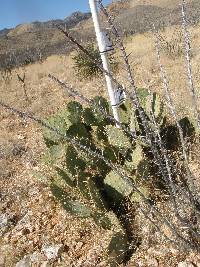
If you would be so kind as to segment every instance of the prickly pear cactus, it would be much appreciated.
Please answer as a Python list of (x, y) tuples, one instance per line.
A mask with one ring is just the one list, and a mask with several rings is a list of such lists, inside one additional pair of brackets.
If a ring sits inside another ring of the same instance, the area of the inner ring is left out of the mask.
[(105, 188), (109, 196), (115, 201), (120, 201), (124, 198), (128, 196), (129, 196), (132, 191), (132, 186), (120, 176), (113, 171), (110, 171), (106, 176), (104, 180)]
[(127, 252), (129, 249), (129, 243), (127, 234), (122, 230), (113, 234), (109, 245), (107, 251), (108, 249), (109, 260), (108, 258), (108, 263), (110, 267), (116, 267), (123, 263), (126, 256)]
[(137, 143), (135, 146), (135, 147), (131, 152), (128, 158), (126, 159), (125, 164), (124, 164), (127, 169), (131, 172), (134, 170), (137, 170), (139, 163), (143, 160), (144, 156), (144, 152), (143, 151), (142, 146)]
[[(137, 90), (137, 94), (141, 107), (141, 111), (151, 127), (153, 127), (154, 121), (155, 121), (159, 128), (160, 127), (165, 123), (165, 113), (164, 104), (159, 95), (155, 92), (151, 94), (150, 93), (147, 89), (143, 88), (138, 88)], [(138, 133), (142, 130), (143, 131), (142, 125), (138, 109), (134, 109), (130, 99), (127, 99), (125, 103), (124, 104), (120, 106), (119, 111), (121, 122), (129, 126), (130, 130), (135, 132)]]
[(132, 147), (130, 138), (126, 136), (122, 129), (118, 128), (115, 127), (117, 126), (108, 125), (107, 127), (106, 125), (106, 130), (108, 138), (109, 143), (114, 146), (121, 148), (125, 148), (128, 149)]
[[(145, 139), (146, 133), (139, 114), (142, 112), (150, 130), (158, 130), (165, 148), (167, 152), (177, 150), (180, 145), (179, 132), (176, 124), (169, 123), (166, 119), (166, 114), (164, 105), (159, 95), (155, 93), (151, 94), (145, 89), (138, 89), (137, 93), (140, 104), (140, 110), (133, 108), (131, 101), (127, 99), (126, 102), (119, 107), (120, 120), (123, 125), (136, 135), (136, 140), (128, 133), (117, 127), (101, 113), (109, 114), (110, 108), (107, 100), (102, 97), (95, 97), (92, 101), (94, 106), (90, 107), (83, 107), (80, 103), (73, 101), (67, 104), (65, 108), (56, 115), (47, 119), (48, 126), (58, 129), (59, 135), (49, 129), (43, 129), (44, 140), (47, 147), (47, 151), (44, 158), (46, 163), (52, 167), (53, 173), (51, 180), (51, 189), (53, 194), (60, 202), (66, 211), (75, 216), (93, 219), (96, 224), (106, 229), (117, 229), (111, 239), (108, 249), (109, 260), (108, 261), (109, 266), (117, 266), (123, 262), (127, 250), (130, 244), (124, 224), (122, 222), (124, 215), (120, 217), (119, 209), (126, 204), (133, 206), (144, 201), (144, 197), (150, 199), (156, 190), (161, 188), (155, 184), (161, 181), (158, 166), (152, 162), (153, 157), (152, 148), (140, 139)], [(194, 128), (191, 122), (186, 117), (179, 121), (185, 140), (191, 140), (194, 136)], [(131, 182), (129, 182), (112, 170), (112, 164), (119, 167), (129, 177)], [(81, 145), (82, 149), (78, 148), (65, 140), (62, 136), (66, 135)], [(94, 151), (98, 154), (88, 155), (88, 150)], [(156, 137), (153, 136), (152, 140), (157, 146)], [(141, 193), (136, 190), (132, 183), (135, 184)], [(113, 216), (109, 216), (111, 212)]]
[[(62, 114), (57, 114), (59, 115), (53, 116), (51, 117), (46, 120), (46, 122), (50, 127), (54, 127), (54, 128), (58, 129), (59, 132), (64, 135), (68, 129), (71, 125), (71, 122), (63, 117)], [(43, 135), (46, 146), (49, 147), (53, 144), (56, 144), (62, 141), (62, 137), (49, 129), (45, 128), (43, 130)]]
[(70, 102), (67, 105), (68, 116), (67, 116), (69, 121), (72, 123), (80, 123), (82, 121), (83, 109), (82, 105), (78, 102), (74, 101)]

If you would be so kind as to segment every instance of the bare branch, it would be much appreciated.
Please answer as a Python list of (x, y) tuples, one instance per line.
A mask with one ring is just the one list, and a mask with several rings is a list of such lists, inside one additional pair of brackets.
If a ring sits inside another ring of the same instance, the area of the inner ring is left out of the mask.
[[(155, 44), (157, 56), (158, 63), (160, 68), (160, 74), (162, 79), (163, 87), (166, 99), (166, 102), (173, 117), (176, 123), (178, 130), (181, 144), (182, 150), (183, 159), (185, 163), (185, 167), (187, 172), (187, 177), (188, 181), (185, 181), (187, 186), (188, 186), (188, 192), (190, 196), (191, 202), (192, 202), (196, 212), (199, 212), (196, 203), (198, 202), (193, 195), (192, 192), (195, 192), (195, 188), (193, 182), (192, 174), (190, 170), (189, 165), (188, 157), (187, 155), (185, 142), (184, 138), (183, 131), (179, 122), (178, 119), (170, 93), (169, 88), (169, 84), (166, 73), (163, 66), (161, 61), (160, 50), (160, 45), (159, 40), (155, 31), (155, 26), (154, 28)], [(192, 191), (190, 190), (190, 186), (192, 187)]]
[(185, 53), (186, 64), (188, 81), (189, 89), (190, 93), (192, 97), (193, 110), (194, 110), (195, 117), (197, 121), (197, 125), (200, 130), (200, 115), (198, 109), (197, 101), (196, 96), (196, 92), (194, 83), (193, 78), (193, 74), (191, 60), (192, 52), (191, 45), (190, 36), (187, 25), (186, 11), (185, 4), (185, 0), (182, 0), (182, 6), (181, 4), (182, 10), (182, 29), (184, 37)]
[[(58, 129), (53, 127), (42, 120), (38, 118), (37, 118), (31, 114), (18, 110), (0, 101), (0, 106), (13, 113), (16, 114), (22, 118), (30, 119), (31, 120), (46, 128), (55, 133), (59, 136), (61, 137), (72, 145), (81, 150), (87, 153), (92, 157), (94, 157), (103, 160), (106, 164), (108, 166), (118, 175), (123, 178), (123, 180), (127, 182), (133, 189), (133, 191), (137, 192), (139, 195), (144, 201), (153, 211), (160, 219), (172, 232), (177, 239), (181, 242), (183, 246), (189, 249), (194, 249), (198, 251), (199, 249), (192, 243), (183, 236), (177, 232), (176, 228), (167, 218), (163, 217), (162, 213), (158, 208), (154, 206), (150, 200), (146, 198), (144, 194), (139, 190), (131, 178), (126, 175), (123, 169), (121, 169), (119, 165), (114, 164), (103, 156), (97, 151), (85, 146), (81, 144), (80, 143), (77, 139), (69, 137), (65, 134), (60, 133)], [(145, 213), (145, 217), (149, 219), (151, 222), (151, 218)], [(176, 240), (172, 240), (173, 243), (178, 244)]]

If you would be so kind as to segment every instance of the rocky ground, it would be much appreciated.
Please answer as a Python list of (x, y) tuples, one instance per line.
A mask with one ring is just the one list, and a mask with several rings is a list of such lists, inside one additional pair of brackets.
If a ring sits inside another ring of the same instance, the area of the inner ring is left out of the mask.
[[(43, 166), (40, 160), (42, 154), (44, 150), (40, 128), (36, 125), (29, 121), (19, 119), (18, 117), (7, 112), (1, 113), (1, 133), (7, 134), (6, 138), (1, 135), (0, 158), (1, 167), (0, 192), (0, 266), (4, 267), (55, 266), (83, 267), (108, 266), (106, 262), (106, 248), (112, 235), (112, 231), (106, 231), (96, 226), (94, 222), (90, 220), (82, 220), (71, 216), (56, 202), (51, 193), (48, 186), (48, 175), (43, 171)], [(176, 267), (195, 267), (200, 266), (200, 256), (193, 253), (186, 253), (180, 252), (170, 244), (166, 243), (163, 239), (158, 242), (157, 235), (159, 234), (143, 219), (142, 242), (140, 246), (133, 255), (127, 266), (156, 267)], [(138, 215), (140, 220), (142, 221), (142, 216)], [(194, 172), (198, 173), (197, 168)]]
[[(106, 248), (114, 231), (106, 231), (96, 226), (92, 220), (83, 220), (70, 216), (54, 199), (48, 186), (48, 172), (41, 163), (41, 159), (44, 149), (40, 127), (29, 121), (23, 120), (0, 108), (0, 267), (58, 266), (81, 267), (109, 266), (106, 262)], [(39, 117), (44, 118), (60, 109), (67, 102), (69, 97), (47, 77), (50, 72), (82, 92), (85, 96), (106, 95), (104, 79), (100, 78), (85, 81), (77, 79), (73, 69), (71, 57), (60, 57), (54, 56), (49, 58), (44, 62), (30, 65), (25, 68), (14, 69), (9, 81), (0, 81), (0, 88), (1, 100), (15, 107), (35, 114)], [(200, 256), (192, 252), (181, 252), (163, 239), (157, 238), (158, 234), (146, 220), (138, 212), (138, 222), (140, 220), (142, 241), (126, 266), (141, 267), (200, 267)], [(125, 42), (135, 74), (136, 83), (138, 87), (148, 87), (162, 93), (162, 83), (160, 79), (152, 37), (149, 38), (149, 34), (141, 34), (127, 39)], [(172, 94), (176, 104), (177, 110), (189, 112), (191, 108), (185, 109), (186, 104), (190, 101), (188, 96), (186, 76), (184, 70), (184, 56), (178, 57), (174, 54), (168, 55), (164, 49), (162, 58), (169, 75)], [(196, 87), (199, 88), (199, 37), (200, 27), (196, 26), (193, 31), (195, 53), (192, 60)], [(26, 85), (29, 101), (25, 100), (23, 88), (17, 78), (16, 73), (23, 76), (26, 72)], [(192, 170), (199, 180), (199, 160), (193, 163)], [(119, 80), (126, 85), (127, 81), (126, 73), (121, 71)], [(173, 38), (166, 39), (172, 44), (177, 31), (172, 30)], [(195, 147), (195, 159), (199, 158), (198, 152), (199, 148)], [(167, 30), (162, 36), (168, 35)]]

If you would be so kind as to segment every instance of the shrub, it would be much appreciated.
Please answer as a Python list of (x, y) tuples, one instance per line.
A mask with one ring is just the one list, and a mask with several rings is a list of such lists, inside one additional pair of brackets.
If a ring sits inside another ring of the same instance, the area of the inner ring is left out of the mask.
[(182, 33), (179, 29), (175, 29), (170, 37), (167, 38), (166, 36), (159, 35), (160, 42), (162, 51), (168, 56), (174, 59), (174, 58), (179, 57), (184, 55), (184, 50), (182, 42), (183, 38)]
[[(102, 75), (102, 71), (99, 68), (96, 63), (101, 64), (101, 56), (99, 51), (93, 44), (89, 44), (86, 48), (89, 53), (90, 53), (91, 57), (88, 56), (83, 51), (79, 50), (77, 51), (75, 56), (73, 56), (74, 66), (74, 68), (77, 73), (81, 78), (85, 79), (97, 76)], [(115, 71), (117, 70), (118, 63), (115, 61), (114, 57), (110, 54), (108, 57), (112, 70)], [(92, 57), (94, 59), (96, 60), (96, 62), (90, 58)]]
[[(109, 103), (102, 97), (96, 97), (93, 99), (94, 107), (84, 107), (79, 103), (75, 101), (70, 102), (60, 113), (48, 119), (48, 124), (57, 129), (63, 134), (68, 136), (72, 139), (77, 140), (85, 148), (84, 150), (78, 149), (68, 142), (54, 134), (49, 129), (44, 129), (43, 133), (45, 142), (48, 148), (45, 160), (50, 166), (54, 168), (56, 175), (52, 181), (51, 188), (54, 195), (62, 204), (65, 209), (72, 214), (84, 218), (91, 217), (97, 224), (106, 229), (111, 229), (117, 222), (121, 228), (120, 232), (114, 234), (108, 249), (111, 254), (116, 251), (119, 264), (123, 261), (125, 252), (129, 251), (128, 247), (133, 240), (126, 227), (128, 219), (127, 214), (124, 217), (126, 203), (133, 205), (144, 201), (140, 194), (120, 175), (112, 168), (112, 164), (117, 165), (119, 170), (122, 169), (147, 199), (153, 201), (155, 200), (155, 192), (159, 192), (161, 198), (169, 189), (167, 182), (162, 175), (154, 156), (151, 146), (141, 142), (142, 137), (146, 134), (139, 117), (137, 109), (131, 110), (129, 99), (120, 107), (120, 111), (122, 123), (127, 127), (129, 133), (125, 133), (122, 129), (117, 128), (113, 123), (103, 116), (99, 111), (103, 106), (104, 111), (109, 112)], [(165, 114), (164, 104), (155, 92), (152, 97), (146, 89), (138, 89), (138, 94), (143, 111), (150, 127), (154, 127), (153, 118), (158, 127), (164, 146), (171, 155), (179, 149), (177, 126), (169, 123)], [(180, 122), (185, 137), (192, 138), (194, 129), (188, 118), (184, 118)], [(87, 152), (87, 150), (95, 151), (96, 154), (92, 157)], [(160, 165), (164, 166), (164, 160), (160, 153)], [(137, 138), (133, 139), (131, 133), (135, 131)], [(116, 243), (116, 235), (123, 244)], [(169, 139), (169, 134), (173, 135), (174, 139)], [(159, 144), (156, 143), (157, 150), (160, 150)], [(172, 174), (176, 181), (176, 175), (174, 171)], [(106, 164), (102, 157), (110, 163)], [(122, 222), (126, 219), (126, 225)], [(176, 165), (175, 158), (173, 164)], [(121, 249), (118, 251), (118, 245)]]

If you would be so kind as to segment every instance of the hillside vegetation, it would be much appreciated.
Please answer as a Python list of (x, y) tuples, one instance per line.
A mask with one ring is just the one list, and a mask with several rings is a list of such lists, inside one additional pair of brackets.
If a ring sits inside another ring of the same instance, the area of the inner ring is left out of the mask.
[[(4, 110), (0, 106), (0, 266), (5, 267), (51, 266), (107, 267), (106, 256), (106, 249), (115, 229), (106, 230), (96, 225), (92, 219), (80, 219), (68, 214), (55, 199), (48, 185), (53, 174), (51, 168), (46, 167), (42, 160), (46, 150), (41, 127), (26, 119), (21, 119), (17, 116)], [(34, 114), (40, 118), (45, 119), (66, 107), (68, 102), (76, 99), (70, 96), (63, 88), (48, 78), (48, 74), (54, 75), (87, 97), (102, 96), (108, 99), (103, 76), (86, 79), (79, 79), (73, 67), (73, 58), (76, 53), (73, 46), (60, 31), (54, 27), (54, 22), (63, 25), (67, 22), (71, 35), (82, 41), (83, 45), (94, 39), (94, 31), (92, 22), (89, 14), (76, 13), (70, 19), (41, 23), (37, 22), (24, 25), (20, 25), (13, 29), (0, 32), (0, 100), (18, 109)], [(163, 86), (156, 55), (155, 38), (151, 31), (151, 23), (155, 23), (161, 37), (161, 58), (169, 79), (169, 87), (179, 117), (188, 116), (192, 118), (193, 109), (191, 97), (188, 93), (188, 84), (183, 47), (183, 39), (180, 22), (181, 18), (181, 11), (178, 0), (131, 0), (112, 4), (107, 8), (115, 17), (116, 24), (125, 37), (124, 42), (134, 75), (137, 88), (147, 88), (164, 99)], [(168, 267), (191, 267), (200, 266), (200, 256), (196, 252), (180, 251), (158, 234), (156, 230), (139, 211), (133, 223), (133, 231), (140, 232), (141, 240), (137, 241), (141, 245), (136, 248), (128, 264), (119, 266)], [(199, 64), (200, 58), (200, 1), (187, 0), (187, 13), (190, 23), (189, 27), (192, 43), (192, 63), (194, 80), (199, 106), (200, 70)], [(190, 167), (198, 187), (200, 186), (199, 153), (199, 140), (191, 145)], [(115, 57), (119, 64), (119, 71), (115, 76), (129, 91), (129, 85), (119, 49), (116, 49)], [(57, 251), (56, 256), (51, 258), (47, 252), (49, 247)], [(158, 196), (160, 208), (167, 209), (163, 204), (165, 200)], [(170, 235), (168, 228), (163, 226), (164, 233)], [(28, 57), (31, 63), (25, 65)], [(9, 62), (10, 54), (14, 59)]]
[[(0, 31), (0, 69), (5, 68), (10, 68), (17, 66), (34, 62), (54, 54), (65, 54), (70, 52), (73, 50), (73, 46), (59, 31), (56, 27), (56, 25), (65, 27), (72, 32), (75, 37), (80, 41), (87, 42), (94, 40), (94, 31), (92, 22), (89, 14), (83, 14), (78, 12), (73, 14), (69, 17), (63, 20), (55, 20), (42, 23), (40, 22), (36, 22), (28, 24), (20, 25), (13, 29)], [(163, 1), (147, 1), (139, 0), (137, 1), (128, 1), (124, 3), (114, 3), (109, 7), (116, 19), (115, 21), (122, 33), (126, 35), (130, 35), (148, 31), (152, 29), (152, 24), (155, 24), (156, 28), (161, 28), (172, 25), (179, 25), (181, 21), (179, 1), (175, 0)], [(187, 14), (189, 23), (194, 24), (198, 23), (200, 15), (199, 10), (200, 4), (198, 0), (187, 1)]]

